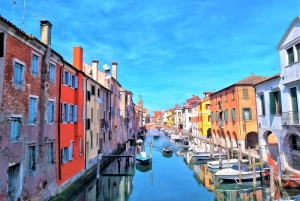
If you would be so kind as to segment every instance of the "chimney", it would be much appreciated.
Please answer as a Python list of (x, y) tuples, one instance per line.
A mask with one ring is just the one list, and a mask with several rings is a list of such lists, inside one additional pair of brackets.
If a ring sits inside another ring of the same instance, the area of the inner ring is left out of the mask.
[(117, 67), (118, 63), (116, 62), (112, 62), (112, 76), (116, 81), (117, 79)]
[(80, 46), (77, 46), (73, 47), (73, 66), (77, 68), (79, 70), (83, 71), (83, 50)]
[(94, 80), (98, 81), (98, 61), (97, 60), (93, 60), (92, 63), (92, 72), (93, 72), (92, 76)]
[(52, 24), (47, 20), (41, 20), (40, 23), (41, 40), (41, 42), (42, 42), (47, 45), (51, 47), (51, 32)]

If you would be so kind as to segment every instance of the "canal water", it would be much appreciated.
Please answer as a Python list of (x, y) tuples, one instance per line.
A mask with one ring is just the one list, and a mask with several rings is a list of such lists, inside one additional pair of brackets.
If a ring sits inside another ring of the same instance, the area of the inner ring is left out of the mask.
[[(91, 181), (88, 185), (82, 186), (81, 190), (66, 200), (79, 201), (176, 201), (223, 201), (240, 200), (244, 201), (253, 200), (270, 200), (270, 189), (268, 185), (261, 185), (261, 181), (257, 181), (257, 189), (253, 192), (252, 183), (244, 183), (242, 188), (238, 187), (235, 182), (231, 183), (221, 183), (214, 177), (214, 173), (208, 170), (207, 165), (194, 160), (190, 151), (182, 151), (180, 147), (180, 143), (170, 141), (169, 137), (162, 132), (158, 138), (153, 138), (153, 134), (160, 131), (152, 129), (146, 134), (148, 135), (144, 143), (144, 148), (147, 153), (150, 153), (150, 142), (152, 142), (152, 150), (153, 160), (152, 164), (147, 166), (136, 163), (131, 159), (126, 161), (126, 158), (117, 159), (101, 171), (101, 175), (100, 179)], [(167, 156), (162, 154), (162, 150), (167, 145), (173, 149), (173, 154)], [(134, 154), (134, 147), (132, 146), (121, 155), (127, 155)]]

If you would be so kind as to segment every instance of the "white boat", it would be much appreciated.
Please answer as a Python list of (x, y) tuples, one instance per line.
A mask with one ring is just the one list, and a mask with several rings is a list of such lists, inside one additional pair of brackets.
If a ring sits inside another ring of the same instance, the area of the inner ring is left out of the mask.
[[(228, 164), (228, 160), (226, 159), (225, 159), (221, 161), (221, 166), (220, 168), (227, 168), (232, 167), (234, 164), (238, 164), (238, 159), (230, 159)], [(208, 162), (207, 163), (208, 167), (211, 168), (219, 168), (219, 162), (220, 161), (210, 161)], [(242, 159), (241, 164), (246, 164), (250, 161), (246, 159)]]
[[(198, 160), (209, 160), (211, 158), (211, 154), (209, 153), (194, 153), (193, 157)], [(220, 157), (219, 153), (214, 153), (213, 155), (213, 159), (214, 158), (216, 159)], [(226, 154), (221, 153), (221, 158), (226, 158)]]
[[(228, 180), (234, 180), (238, 181), (239, 179), (239, 171), (238, 166), (239, 165), (235, 164), (230, 168), (228, 168), (220, 170), (215, 173), (215, 176), (219, 178), (219, 179)], [(242, 180), (246, 180), (253, 179), (253, 171), (251, 166), (247, 165), (241, 165), (241, 178)], [(255, 173), (256, 177), (257, 178), (261, 178), (261, 171), (260, 167), (256, 167)], [(264, 175), (266, 176), (269, 174), (268, 171), (264, 171)]]
[(181, 148), (185, 149), (189, 149), (191, 146), (191, 141), (187, 139), (183, 140), (182, 143)]
[(177, 142), (181, 140), (181, 136), (177, 134), (172, 134), (171, 137), (175, 142)]

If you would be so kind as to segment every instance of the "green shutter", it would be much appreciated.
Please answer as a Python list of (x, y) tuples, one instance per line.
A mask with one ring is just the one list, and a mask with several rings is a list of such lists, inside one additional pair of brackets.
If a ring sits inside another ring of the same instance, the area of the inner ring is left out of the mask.
[(261, 95), (261, 99), (262, 109), (262, 115), (265, 115), (265, 104), (264, 95)]
[(242, 110), (242, 117), (244, 121), (245, 119), (245, 113), (243, 108)]
[(236, 121), (235, 109), (233, 107), (232, 110), (232, 121)]
[(216, 118), (215, 118), (217, 122), (218, 120), (218, 112), (216, 110)]
[(282, 108), (281, 97), (281, 91), (279, 90), (277, 94), (278, 94), (278, 98), (279, 110), (279, 114), (283, 113), (282, 112)]
[(249, 112), (249, 120), (252, 120), (252, 109), (250, 107)]
[(270, 104), (270, 114), (276, 114), (276, 106), (274, 94), (273, 92), (269, 92)]
[(248, 98), (248, 89), (243, 89), (243, 98)]
[(228, 110), (226, 108), (225, 113), (225, 120), (228, 121)]

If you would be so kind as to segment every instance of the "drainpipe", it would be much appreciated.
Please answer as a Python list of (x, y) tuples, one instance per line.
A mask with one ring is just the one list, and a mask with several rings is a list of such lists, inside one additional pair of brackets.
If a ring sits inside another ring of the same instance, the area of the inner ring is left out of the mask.
[[(239, 123), (240, 125), (240, 113), (239, 108), (240, 110), (239, 101), (239, 95), (238, 86), (236, 86), (237, 91), (236, 89), (237, 95), (238, 109), (238, 113)], [(239, 138), (241, 134), (241, 127), (239, 124)], [(239, 142), (238, 145), (239, 147)]]
[(60, 68), (59, 81), (60, 79), (59, 84), (59, 96), (58, 100), (59, 104), (58, 115), (59, 120), (58, 123), (58, 153), (59, 163), (58, 161), (59, 167), (59, 179), (62, 180), (61, 169), (61, 164), (62, 166), (61, 161), (62, 161), (61, 154), (60, 136), (60, 131), (61, 127), (60, 129), (61, 123), (61, 91), (62, 79), (61, 74), (62, 76), (62, 69), (64, 68), (65, 64), (64, 60), (62, 59), (63, 60), (63, 64)]

